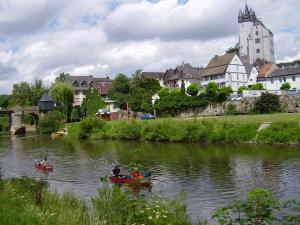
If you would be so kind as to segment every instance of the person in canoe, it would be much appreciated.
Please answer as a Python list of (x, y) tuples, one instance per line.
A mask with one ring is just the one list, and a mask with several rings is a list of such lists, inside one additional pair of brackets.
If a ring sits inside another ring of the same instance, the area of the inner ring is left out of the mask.
[(131, 174), (132, 179), (133, 178), (137, 178), (141, 175), (137, 168), (138, 167), (135, 167), (133, 172)]
[(49, 163), (48, 164), (47, 158), (42, 159), (39, 163), (39, 165), (43, 166), (47, 166)]
[(115, 176), (120, 176), (120, 172), (121, 172), (119, 167), (117, 164), (112, 171), (112, 174)]

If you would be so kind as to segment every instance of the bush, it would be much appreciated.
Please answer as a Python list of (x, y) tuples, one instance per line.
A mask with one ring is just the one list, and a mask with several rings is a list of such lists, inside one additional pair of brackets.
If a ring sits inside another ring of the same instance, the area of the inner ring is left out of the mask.
[(242, 86), (238, 88), (238, 94), (242, 94), (243, 90), (248, 90), (248, 87), (244, 86)]
[(189, 86), (188, 86), (187, 90), (187, 94), (189, 94), (191, 96), (196, 96), (199, 92), (199, 85), (197, 83), (193, 83)]
[(86, 138), (90, 136), (91, 136), (92, 133), (96, 133), (104, 129), (106, 124), (105, 123), (103, 120), (93, 116), (89, 117), (88, 117), (80, 122), (79, 125), (79, 137), (82, 138)]
[(290, 83), (286, 82), (285, 83), (284, 82), (280, 88), (280, 90), (289, 90), (291, 87)]
[(7, 116), (0, 116), (0, 132), (8, 132), (9, 130), (9, 117)]
[(63, 125), (64, 120), (65, 122), (65, 118), (63, 114), (58, 111), (54, 110), (54, 111), (49, 112), (42, 118), (41, 119), (39, 123), (39, 131), (43, 133), (51, 133), (59, 130)]
[(268, 113), (279, 112), (281, 111), (280, 101), (279, 100), (279, 96), (273, 94), (267, 93), (262, 93), (261, 97), (255, 102), (254, 107), (254, 111), (258, 113), (264, 114)]
[(261, 83), (257, 83), (253, 85), (252, 85), (250, 89), (253, 90), (264, 90), (263, 85)]
[(80, 113), (79, 108), (76, 107), (72, 109), (71, 116), (71, 120), (72, 122), (76, 122), (79, 121), (80, 117)]
[(24, 117), (24, 123), (26, 124), (33, 125), (35, 123), (35, 119), (34, 119), (33, 115), (29, 114), (26, 114)]

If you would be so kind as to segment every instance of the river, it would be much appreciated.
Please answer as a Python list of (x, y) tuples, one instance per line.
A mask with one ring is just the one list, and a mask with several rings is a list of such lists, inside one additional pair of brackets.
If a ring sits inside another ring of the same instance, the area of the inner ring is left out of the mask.
[[(156, 194), (170, 197), (174, 197), (183, 189), (186, 193), (186, 199), (188, 207), (188, 212), (194, 220), (206, 218), (210, 218), (211, 212), (217, 207), (221, 207), (238, 198), (245, 198), (247, 192), (256, 187), (263, 187), (273, 191), (279, 199), (295, 199), (300, 200), (300, 151), (299, 147), (256, 145), (220, 145), (155, 143), (147, 142), (105, 141), (69, 141), (63, 138), (53, 140), (48, 136), (29, 135), (21, 137), (0, 136), (0, 174), (4, 177), (15, 177), (19, 176), (42, 177), (48, 180), (51, 188), (60, 192), (69, 191), (81, 197), (87, 198), (97, 196), (97, 189), (101, 187), (100, 177), (106, 175), (112, 168), (112, 164), (117, 162), (120, 166), (123, 173), (129, 173), (136, 164), (141, 171), (154, 171), (152, 182), (153, 186), (151, 192), (145, 189), (142, 193), (146, 195)], [(54, 166), (54, 172), (47, 174), (36, 171), (33, 166), (34, 157), (46, 157)]]

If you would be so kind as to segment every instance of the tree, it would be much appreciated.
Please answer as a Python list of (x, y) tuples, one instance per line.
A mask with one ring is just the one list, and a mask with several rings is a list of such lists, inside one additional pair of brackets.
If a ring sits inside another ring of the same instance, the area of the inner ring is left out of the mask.
[(30, 86), (27, 82), (22, 82), (19, 84), (14, 84), (13, 87), (11, 102), (11, 105), (16, 106), (16, 105), (21, 106), (28, 106), (32, 105), (32, 101), (31, 96), (32, 98), (32, 92)]
[(31, 100), (32, 105), (36, 106), (38, 105), (38, 101), (42, 98), (43, 95), (46, 91), (45, 87), (43, 85), (41, 80), (38, 80), (36, 79), (33, 85), (30, 86), (31, 90), (31, 95), (32, 93)]
[(69, 74), (66, 74), (64, 72), (60, 73), (60, 74), (57, 78), (56, 76), (55, 82), (65, 82), (67, 76), (69, 76)]
[(231, 93), (232, 95), (233, 91), (231, 87), (222, 87), (224, 88), (220, 88), (218, 91), (217, 96), (217, 101), (219, 102), (223, 102), (227, 100), (227, 99), (230, 95)]
[(251, 90), (264, 90), (262, 83), (258, 83), (254, 84), (251, 88)]
[(0, 95), (0, 106), (1, 108), (5, 108), (8, 107), (10, 98), (10, 95)]
[(217, 83), (212, 81), (213, 82), (209, 82), (207, 85), (205, 90), (206, 92), (207, 97), (212, 101), (214, 101), (216, 98), (218, 90), (218, 85)]
[(85, 108), (86, 116), (95, 115), (98, 111), (100, 109), (105, 107), (105, 103), (103, 99), (97, 90), (92, 86), (93, 87), (90, 87), (83, 102), (82, 107)]
[(130, 91), (131, 87), (130, 80), (123, 74), (118, 74), (112, 83), (112, 88), (109, 92), (109, 94), (108, 94), (110, 98), (116, 101), (116, 106), (122, 109), (126, 109), (126, 105), (128, 101), (129, 98), (128, 95)]
[(255, 102), (254, 107), (254, 111), (258, 113), (267, 114), (265, 113), (279, 112), (281, 111), (281, 107), (279, 99), (279, 96), (273, 94), (267, 93), (262, 93), (262, 94), (259, 99)]
[(283, 83), (280, 89), (281, 90), (289, 90), (291, 87), (290, 83), (286, 82), (284, 83)]
[(55, 110), (49, 112), (40, 120), (39, 125), (39, 131), (43, 133), (51, 133), (57, 131), (61, 128), (62, 128), (64, 119), (65, 119), (63, 114), (60, 112)]
[(238, 53), (239, 52), (238, 48), (236, 48), (230, 47), (226, 52), (226, 54), (234, 53)]
[(241, 94), (242, 94), (244, 90), (248, 90), (248, 87), (244, 86), (242, 86), (238, 88), (238, 93)]
[(74, 92), (73, 86), (71, 84), (64, 82), (59, 82), (61, 81), (57, 82), (50, 88), (50, 94), (56, 103), (58, 108), (65, 116), (67, 120), (67, 122), (69, 122), (71, 118), (71, 113), (73, 104)]
[(181, 95), (185, 95), (185, 91), (186, 91), (185, 87), (185, 83), (184, 80), (181, 80)]
[(79, 121), (80, 117), (80, 111), (78, 107), (74, 107), (72, 110), (71, 115), (71, 121), (74, 122)]
[(199, 93), (199, 89), (200, 89), (198, 84), (196, 83), (192, 83), (189, 87), (188, 85), (187, 92), (190, 96), (195, 96)]
[(166, 96), (170, 94), (170, 92), (168, 88), (164, 87), (163, 89), (162, 87), (158, 93), (158, 95), (161, 99), (163, 96)]

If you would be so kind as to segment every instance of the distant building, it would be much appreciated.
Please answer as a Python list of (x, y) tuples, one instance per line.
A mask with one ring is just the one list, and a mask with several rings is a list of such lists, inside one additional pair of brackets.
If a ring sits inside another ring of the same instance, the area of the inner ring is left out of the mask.
[(164, 85), (163, 79), (165, 74), (165, 72), (142, 72), (142, 74), (144, 77), (156, 79), (159, 83), (162, 88)]
[(108, 93), (109, 91), (112, 87), (112, 79), (111, 81), (109, 77), (105, 77), (107, 78), (94, 78), (92, 82), (92, 84), (96, 89), (102, 97), (107, 98)]
[(66, 76), (66, 82), (67, 82), (71, 83), (75, 91), (73, 106), (81, 106), (82, 103), (90, 86), (91, 85), (94, 78), (91, 74), (90, 76)]
[(66, 82), (69, 82), (74, 87), (75, 93), (74, 97), (73, 106), (81, 106), (85, 97), (86, 97), (86, 93), (91, 86), (92, 85), (94, 86), (104, 99), (107, 95), (112, 86), (112, 82), (108, 77), (104, 78), (95, 78), (91, 75), (88, 76), (66, 76)]
[(202, 68), (194, 67), (187, 63), (183, 63), (183, 64), (178, 66), (174, 69), (169, 69), (165, 72), (164, 81), (164, 86), (171, 88), (179, 88), (181, 87), (181, 83), (184, 82), (185, 84), (185, 89), (193, 83), (197, 83), (201, 86), (202, 72), (205, 70)]
[(250, 61), (248, 62), (253, 65), (258, 59), (263, 60), (270, 62), (275, 62), (275, 60), (273, 34), (256, 16), (255, 12), (250, 8), (250, 10), (246, 4), (244, 13), (241, 9), (238, 16), (239, 30), (239, 42), (237, 46), (239, 50), (239, 56), (248, 56)]
[(220, 88), (228, 86), (232, 88), (234, 92), (237, 91), (239, 87), (248, 85), (248, 78), (250, 78), (247, 73), (244, 65), (239, 57), (236, 53), (226, 54), (221, 56), (217, 56), (217, 55), (213, 57), (205, 68), (202, 74), (202, 85), (204, 89), (209, 82), (213, 81), (217, 83)]
[(263, 83), (264, 88), (269, 91), (276, 91), (281, 89), (282, 84), (287, 82), (291, 85), (291, 89), (295, 89), (293, 90), (298, 91), (300, 90), (300, 66), (295, 65), (297, 66), (293, 66), (278, 68), (274, 69), (264, 76), (264, 77), (260, 75), (257, 81)]

